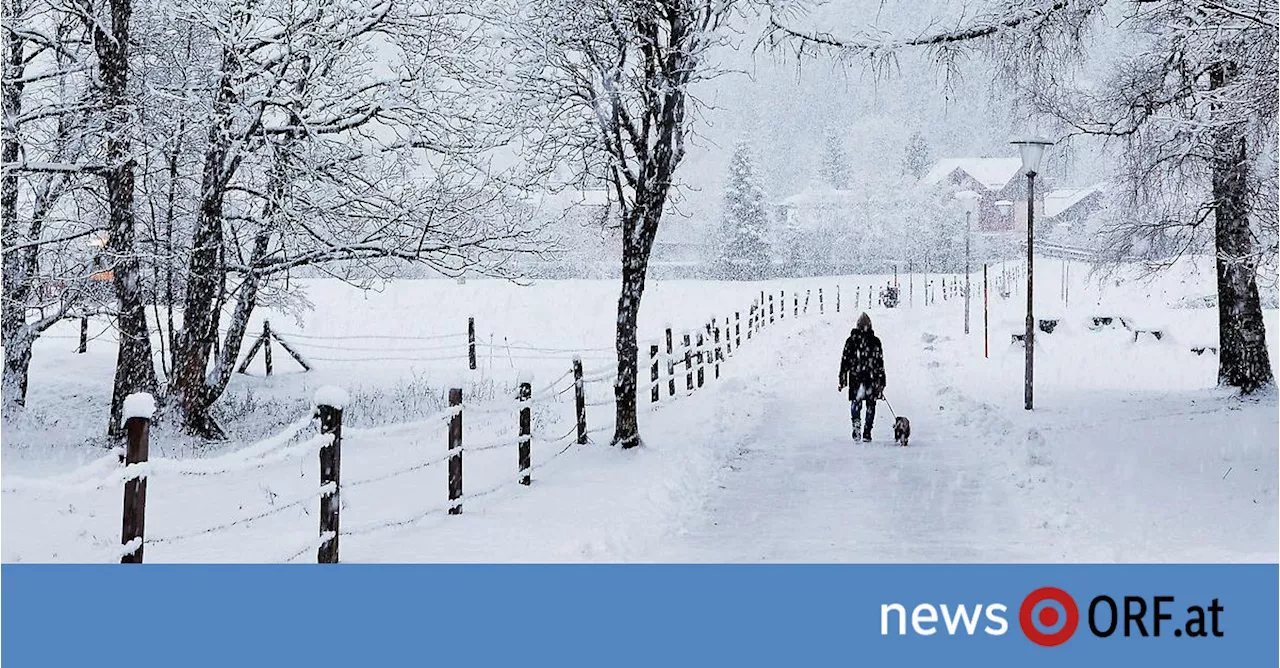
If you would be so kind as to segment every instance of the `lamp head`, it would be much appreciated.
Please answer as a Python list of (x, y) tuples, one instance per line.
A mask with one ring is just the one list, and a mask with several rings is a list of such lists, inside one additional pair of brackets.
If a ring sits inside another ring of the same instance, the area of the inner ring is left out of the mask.
[(981, 200), (981, 195), (971, 190), (964, 190), (956, 193), (955, 198), (959, 201), (964, 212), (971, 215), (977, 212), (978, 207)]
[(1041, 162), (1046, 149), (1054, 143), (1050, 140), (1039, 136), (1032, 136), (1013, 140), (1011, 144), (1018, 146), (1022, 162), (1023, 173), (1034, 175), (1039, 171)]

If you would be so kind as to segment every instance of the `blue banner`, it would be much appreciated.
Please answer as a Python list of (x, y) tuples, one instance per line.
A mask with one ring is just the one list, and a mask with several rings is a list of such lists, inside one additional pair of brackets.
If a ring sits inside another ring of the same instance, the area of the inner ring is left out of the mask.
[(1277, 565), (583, 565), (91, 566), (3, 565), (3, 660), (7, 666), (241, 666), (346, 665), (763, 666), (874, 665), (917, 666), (933, 660), (945, 665), (1127, 665), (1278, 665), (1280, 586)]

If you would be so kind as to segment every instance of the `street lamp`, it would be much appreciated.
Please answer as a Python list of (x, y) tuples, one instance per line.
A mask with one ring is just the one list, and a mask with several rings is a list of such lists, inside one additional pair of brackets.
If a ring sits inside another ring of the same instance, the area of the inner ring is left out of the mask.
[(1053, 142), (1042, 137), (1032, 136), (1010, 142), (1019, 148), (1023, 170), (1027, 177), (1027, 230), (1026, 317), (1024, 343), (1025, 351), (1025, 369), (1024, 390), (1025, 410), (1033, 409), (1033, 363), (1034, 341), (1033, 290), (1033, 259), (1035, 178), (1045, 151)]
[(964, 294), (965, 299), (964, 312), (964, 334), (969, 335), (970, 310), (971, 242), (971, 223), (972, 215), (977, 211), (981, 198), (979, 194), (969, 189), (956, 193), (955, 197), (960, 201), (966, 217), (965, 258), (965, 266), (966, 280)]

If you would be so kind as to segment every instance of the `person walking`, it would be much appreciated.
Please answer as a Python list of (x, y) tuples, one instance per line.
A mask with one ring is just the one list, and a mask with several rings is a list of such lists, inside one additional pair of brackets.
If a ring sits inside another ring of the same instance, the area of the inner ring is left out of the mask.
[[(843, 391), (848, 387), (848, 396), (851, 404), (852, 436), (854, 440), (871, 441), (875, 417), (876, 401), (882, 397), (886, 384), (882, 344), (874, 332), (869, 314), (862, 312), (857, 320), (856, 325), (845, 342), (840, 362), (839, 379), (839, 390)], [(862, 420), (863, 406), (865, 402), (865, 425)]]

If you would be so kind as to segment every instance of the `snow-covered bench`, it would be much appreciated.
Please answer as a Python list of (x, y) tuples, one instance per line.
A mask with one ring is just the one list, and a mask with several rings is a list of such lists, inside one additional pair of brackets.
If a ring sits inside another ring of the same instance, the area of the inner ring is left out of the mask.
[(1164, 335), (1163, 329), (1132, 329), (1134, 336), (1133, 341), (1136, 343), (1139, 339), (1140, 335), (1147, 335), (1152, 337), (1158, 341), (1162, 339)]
[(1094, 331), (1097, 331), (1118, 326), (1132, 330), (1131, 321), (1121, 316), (1091, 316), (1092, 323), (1088, 328)]

